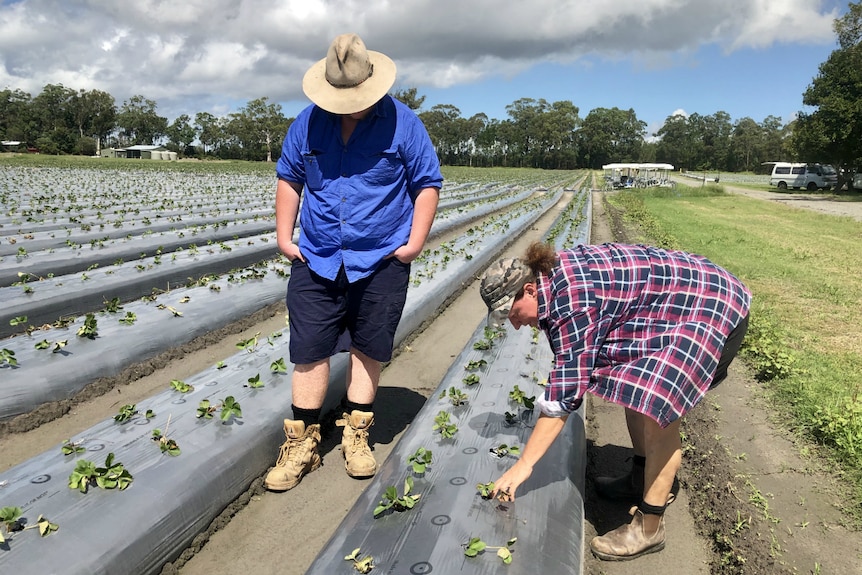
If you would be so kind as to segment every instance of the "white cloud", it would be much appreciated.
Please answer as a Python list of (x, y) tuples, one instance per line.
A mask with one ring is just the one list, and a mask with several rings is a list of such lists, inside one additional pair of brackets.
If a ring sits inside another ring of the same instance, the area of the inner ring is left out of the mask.
[(305, 100), (300, 88), (302, 74), (313, 61), (323, 57), (333, 36), (346, 31), (358, 31), (371, 49), (384, 52), (398, 63), (400, 84), (415, 86), (445, 87), (476, 82), (488, 76), (508, 77), (539, 62), (574, 62), (585, 56), (629, 60), (646, 69), (682, 65), (704, 44), (716, 44), (727, 52), (788, 42), (828, 43), (834, 41), (831, 28), (836, 10), (825, 11), (820, 0), (540, 0), (501, 3), (497, 0), (271, 0), (151, 0), (140, 2), (117, 2), (113, 0), (27, 0), (0, 6), (0, 86), (37, 93), (47, 83), (62, 83), (74, 89), (103, 89), (122, 101), (137, 93), (152, 99), (170, 98), (175, 105), (188, 98), (194, 111), (202, 98), (215, 104), (219, 95), (240, 101), (266, 96), (275, 101)]

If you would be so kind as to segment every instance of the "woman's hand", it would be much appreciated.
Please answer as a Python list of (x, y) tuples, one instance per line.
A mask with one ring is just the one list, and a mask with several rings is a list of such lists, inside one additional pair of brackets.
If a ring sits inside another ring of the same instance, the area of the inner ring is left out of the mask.
[(552, 417), (541, 413), (520, 458), (502, 477), (495, 482), (495, 487), (491, 495), (503, 501), (513, 501), (516, 490), (532, 473), (533, 467), (544, 455), (559, 434), (568, 419), (568, 415), (560, 417)]
[(494, 482), (495, 487), (490, 496), (501, 501), (513, 501), (518, 487), (532, 475), (533, 468), (522, 460), (518, 460), (504, 475)]

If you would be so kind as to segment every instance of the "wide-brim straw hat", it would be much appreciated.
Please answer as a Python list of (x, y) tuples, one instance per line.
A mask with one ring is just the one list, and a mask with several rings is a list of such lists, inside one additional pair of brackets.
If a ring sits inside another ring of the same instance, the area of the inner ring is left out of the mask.
[(304, 92), (309, 99), (323, 109), (336, 114), (353, 114), (369, 108), (381, 99), (393, 85), (396, 77), (396, 67), (393, 61), (382, 53), (368, 50), (362, 40), (357, 34), (350, 33), (340, 35), (334, 39), (328, 50), (327, 56), (310, 67), (304, 76), (302, 86)]

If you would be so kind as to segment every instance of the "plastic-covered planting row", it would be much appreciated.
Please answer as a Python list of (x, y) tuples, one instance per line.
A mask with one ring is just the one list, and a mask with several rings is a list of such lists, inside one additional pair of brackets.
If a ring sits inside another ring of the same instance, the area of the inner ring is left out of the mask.
[[(73, 247), (62, 247), (34, 252), (21, 256), (13, 255), (4, 257), (0, 264), (0, 286), (9, 286), (22, 280), (22, 273), (29, 274), (30, 281), (51, 276), (55, 277), (90, 270), (102, 269), (118, 262), (138, 260), (151, 256), (161, 255), (162, 259), (172, 258), (172, 253), (190, 248), (194, 245), (200, 250), (234, 244), (237, 239), (266, 235), (274, 231), (274, 220), (262, 219), (258, 221), (231, 222), (194, 229), (148, 233), (143, 228), (138, 235), (115, 239), (94, 240), (87, 244), (77, 244)], [(36, 291), (38, 285), (34, 282), (31, 287)], [(71, 235), (69, 241), (76, 242)]]
[[(118, 222), (111, 218), (101, 218), (98, 223), (88, 224), (61, 222), (22, 222), (17, 228), (0, 226), (0, 256), (17, 255), (24, 251), (28, 256), (42, 250), (55, 250), (69, 246), (100, 247), (111, 240), (171, 231), (189, 236), (201, 233), (210, 227), (224, 231), (226, 224), (274, 221), (271, 197), (267, 197), (263, 204), (232, 204), (229, 211), (215, 207), (200, 209), (198, 213), (180, 212), (172, 216), (143, 209), (135, 209), (132, 217)], [(499, 197), (511, 189), (513, 185), (497, 185), (489, 192), (462, 195), (455, 199), (442, 198), (439, 207), (440, 211), (454, 209), (469, 203)], [(23, 257), (11, 262), (21, 263), (25, 261)], [(275, 225), (270, 222), (270, 230)]]
[(74, 317), (104, 307), (106, 298), (125, 302), (150, 294), (154, 288), (167, 290), (184, 285), (205, 275), (217, 274), (247, 266), (274, 257), (277, 253), (275, 233), (210, 245), (194, 250), (189, 249), (171, 254), (154, 256), (131, 262), (98, 268), (78, 274), (67, 275), (30, 283), (33, 293), (28, 293), (20, 286), (0, 287), (0, 300), (5, 301), (0, 313), (0, 337), (21, 330), (10, 324), (16, 318), (25, 317), (30, 325), (52, 324), (61, 317), (70, 316)]
[(152, 205), (168, 207), (175, 204), (187, 205), (214, 195), (225, 201), (244, 198), (256, 194), (271, 194), (275, 186), (274, 173), (269, 171), (254, 173), (225, 172), (219, 173), (184, 172), (173, 170), (149, 170), (70, 168), (36, 168), (0, 166), (0, 196), (10, 196), (9, 204), (14, 214), (22, 210), (42, 210), (54, 207), (81, 206), (109, 209), (131, 198), (148, 197)]
[[(79, 228), (65, 230), (65, 234), (53, 231), (41, 231), (44, 226), (32, 226), (27, 233), (0, 234), (0, 256), (16, 256), (0, 258), (0, 285), (9, 285), (14, 282), (18, 272), (26, 271), (36, 278), (49, 274), (58, 275), (82, 270), (94, 264), (101, 265), (121, 259), (148, 255), (158, 249), (163, 253), (182, 247), (213, 241), (221, 241), (235, 236), (242, 237), (273, 230), (274, 225), (272, 207), (267, 205), (266, 211), (249, 210), (237, 217), (223, 218), (218, 215), (198, 216), (180, 221), (153, 220), (136, 220), (108, 231)], [(492, 198), (502, 203), (511, 202), (511, 194), (503, 194), (512, 186), (503, 186), (495, 194), (475, 197), (471, 200), (463, 199), (440, 202), (439, 211), (447, 211)], [(70, 250), (75, 254), (74, 258), (69, 257)]]
[[(138, 414), (124, 425), (109, 419), (70, 439), (85, 452), (63, 456), (60, 445), (1, 474), (3, 504), (21, 507), (26, 518), (33, 521), (41, 514), (61, 527), (48, 538), (16, 537), (0, 555), (0, 570), (12, 572), (61, 572), (65, 574), (132, 573), (146, 574), (158, 572), (164, 563), (176, 557), (204, 527), (271, 465), (271, 455), (281, 440), (281, 422), (291, 399), (290, 363), (285, 374), (273, 374), (272, 364), (287, 356), (289, 334), (286, 330), (262, 343), (251, 353), (238, 353), (225, 360), (225, 369), (212, 368), (185, 381), (195, 389), (186, 394), (168, 390), (136, 405)], [(475, 246), (473, 257), (451, 260), (430, 279), (410, 288), (404, 317), (420, 323), (435, 313), (439, 304), (486, 266), (513, 234), (523, 233), (557, 198), (552, 198), (508, 222), (507, 231), (489, 231)], [(90, 488), (86, 494), (68, 487), (69, 477), (80, 459), (102, 466), (110, 452), (133, 475), (133, 483), (124, 491)], [(196, 418), (201, 400), (207, 399), (213, 407), (224, 403), (229, 396), (240, 404), (242, 417), (230, 416), (222, 423), (217, 409), (215, 419)], [(333, 409), (342, 397), (346, 358), (343, 353), (333, 359), (333, 374), (324, 409)], [(162, 453), (151, 437), (155, 428), (178, 442), (181, 454), (175, 458)], [(265, 383), (261, 389), (247, 386), (255, 378)], [(395, 339), (399, 344), (408, 332), (400, 330)]]
[[(279, 260), (237, 271), (219, 279), (215, 277), (205, 285), (174, 290), (144, 301), (125, 303), (113, 313), (106, 311), (95, 314), (98, 336), (92, 339), (75, 335), (86, 323), (81, 317), (64, 328), (40, 330), (4, 341), (2, 347), (14, 353), (18, 365), (4, 368), (4, 386), (0, 387), (0, 421), (29, 412), (44, 403), (71, 398), (95, 378), (115, 375), (132, 363), (145, 360), (171, 347), (183, 344), (200, 335), (248, 315), (284, 297), (289, 267)], [(432, 234), (436, 236), (474, 219), (484, 218), (494, 207), (482, 206), (471, 214), (454, 213), (435, 221)], [(475, 239), (481, 236), (481, 227), (492, 225), (507, 215), (499, 215), (476, 227)], [(422, 260), (414, 263), (414, 276), (429, 275)], [(113, 299), (112, 291), (101, 292), (100, 303)], [(81, 287), (85, 292), (95, 297), (95, 286)], [(466, 244), (475, 238), (461, 238), (460, 243)], [(66, 342), (63, 347), (54, 352), (59, 342)], [(136, 319), (128, 325), (128, 313)], [(43, 349), (35, 348), (41, 341)]]
[[(444, 573), (485, 574), (505, 572), (515, 574), (554, 573), (582, 573), (586, 446), (583, 407), (571, 415), (564, 429), (510, 503), (489, 499), (481, 492), (511, 466), (526, 443), (539, 414), (516, 400), (520, 397), (534, 398), (545, 392), (541, 386), (554, 360), (544, 334), (526, 327), (516, 331), (508, 323), (501, 339), (482, 322), (451, 368), (321, 552), (306, 574), (333, 575), (354, 573), (352, 561), (344, 560), (358, 549), (357, 560), (371, 558), (375, 571), (386, 573)], [(556, 227), (578, 230), (573, 244), (588, 242), (592, 206), (588, 191), (576, 195), (554, 223), (545, 240)], [(389, 500), (385, 492), (394, 488), (396, 497), (419, 495), (412, 509), (392, 509), (377, 513)], [(423, 451), (431, 451), (431, 464), (418, 474), (409, 461)], [(488, 547), (472, 558), (464, 554), (472, 542), (479, 541)], [(510, 555), (511, 564), (504, 564), (495, 547)], [(407, 479), (414, 482), (409, 494), (405, 493)]]
[[(102, 301), (116, 298), (126, 301), (148, 294), (152, 288), (166, 289), (175, 284), (183, 285), (193, 278), (206, 274), (216, 274), (251, 264), (273, 256), (277, 250), (273, 234), (247, 237), (248, 232), (267, 230), (272, 227), (267, 221), (260, 221), (208, 229), (195, 235), (176, 232), (143, 235), (93, 248), (64, 249), (5, 258), (0, 264), (0, 294), (8, 304), (0, 313), (0, 336), (21, 332), (26, 325), (19, 327), (9, 325), (9, 321), (19, 317), (27, 317), (29, 325), (51, 324), (62, 316), (79, 315), (101, 307)], [(493, 202), (479, 202), (443, 212), (434, 228), (435, 232), (481, 217), (488, 213), (511, 206), (529, 196), (531, 192), (527, 190), (517, 195), (506, 195)], [(233, 241), (233, 235), (246, 239)], [(174, 251), (182, 247), (187, 248), (180, 252)]]
[(212, 215), (208, 213), (198, 214), (184, 214), (180, 217), (165, 217), (158, 215), (148, 219), (137, 214), (133, 219), (124, 220), (119, 226), (111, 221), (103, 221), (96, 225), (80, 224), (41, 224), (28, 229), (27, 231), (9, 228), (0, 228), (0, 256), (18, 253), (21, 247), (29, 253), (41, 250), (53, 249), (71, 244), (82, 245), (147, 233), (154, 233), (174, 230), (178, 231), (200, 229), (215, 225), (221, 226), (224, 222), (242, 222), (262, 220), (274, 220), (274, 212), (271, 203), (255, 210), (250, 206), (244, 209), (225, 214)]
[[(344, 558), (360, 548), (359, 559), (371, 555), (376, 573), (400, 573), (491, 574), (580, 573), (583, 553), (583, 511), (586, 450), (582, 409), (570, 416), (564, 430), (518, 491), (513, 503), (484, 498), (477, 486), (497, 480), (519, 457), (512, 448), (523, 449), (539, 415), (537, 410), (527, 409), (511, 398), (520, 392), (532, 399), (544, 392), (538, 382), (550, 370), (552, 355), (544, 336), (534, 340), (529, 328), (506, 330), (502, 339), (493, 338), (493, 347), (485, 352), (473, 349), (473, 345), (487, 342), (483, 322), (374, 477), (308, 570), (307, 575), (334, 575), (355, 573), (352, 563)], [(420, 496), (411, 510), (387, 510), (375, 517), (376, 508), (387, 500), (384, 492), (393, 487), (399, 497), (403, 496), (408, 478), (414, 482), (410, 493)], [(431, 451), (431, 462), (423, 473), (416, 473), (408, 460), (420, 450)], [(490, 547), (475, 557), (465, 556), (467, 544), (477, 538)], [(444, 413), (452, 438), (443, 437), (442, 429), (433, 429)], [(494, 547), (510, 550), (512, 562), (505, 566)], [(462, 405), (456, 406), (451, 392), (453, 388), (466, 396)], [(466, 384), (464, 379), (475, 376), (477, 383)]]

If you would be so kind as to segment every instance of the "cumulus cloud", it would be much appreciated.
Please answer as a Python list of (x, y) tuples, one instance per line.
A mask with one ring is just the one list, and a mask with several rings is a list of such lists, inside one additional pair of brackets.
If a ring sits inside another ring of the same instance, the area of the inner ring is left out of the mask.
[(161, 102), (195, 102), (190, 109), (201, 111), (201, 101), (216, 107), (226, 99), (242, 102), (265, 96), (279, 102), (304, 100), (300, 87), (303, 73), (312, 62), (323, 57), (332, 38), (346, 31), (357, 31), (371, 49), (384, 52), (397, 62), (400, 86), (445, 87), (476, 82), (488, 76), (510, 76), (542, 62), (573, 62), (585, 57), (629, 60), (643, 66), (673, 66), (705, 44), (720, 46), (725, 52), (769, 46), (786, 41), (822, 43), (833, 41), (832, 23), (838, 12), (824, 9), (822, 0), (538, 0), (502, 3), (497, 0), (364, 0), (149, 0), (141, 2), (117, 2), (113, 0), (23, 0), (0, 5), (0, 88), (21, 89), (36, 95), (46, 83), (61, 83), (73, 89), (101, 89), (113, 94), (119, 103), (136, 93)]

